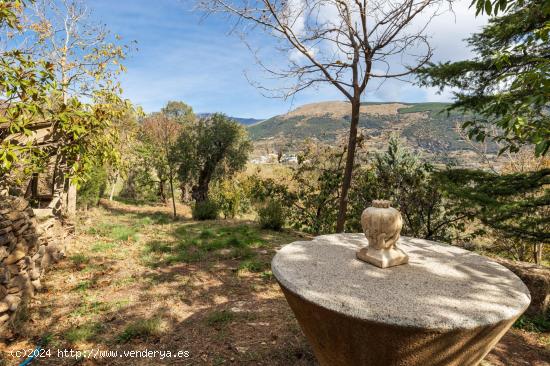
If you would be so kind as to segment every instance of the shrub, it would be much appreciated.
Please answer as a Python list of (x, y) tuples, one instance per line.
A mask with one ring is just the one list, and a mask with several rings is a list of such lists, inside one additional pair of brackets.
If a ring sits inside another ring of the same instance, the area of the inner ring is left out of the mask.
[(258, 210), (259, 222), (262, 228), (266, 229), (279, 230), (284, 226), (285, 221), (284, 214), (282, 206), (279, 202), (273, 201), (269, 201), (266, 205)]
[(207, 200), (208, 201), (198, 202), (193, 206), (192, 214), (193, 218), (200, 221), (205, 220), (213, 220), (218, 218), (219, 208), (215, 202)]
[(78, 191), (77, 202), (79, 206), (85, 209), (89, 206), (96, 206), (98, 203), (106, 188), (107, 184), (107, 174), (105, 168), (102, 166), (94, 166), (90, 172), (87, 180), (80, 186)]
[(212, 186), (210, 197), (216, 202), (224, 216), (224, 218), (233, 218), (238, 214), (246, 213), (249, 209), (250, 205), (250, 201), (246, 187), (246, 184), (237, 179), (225, 180), (217, 182)]

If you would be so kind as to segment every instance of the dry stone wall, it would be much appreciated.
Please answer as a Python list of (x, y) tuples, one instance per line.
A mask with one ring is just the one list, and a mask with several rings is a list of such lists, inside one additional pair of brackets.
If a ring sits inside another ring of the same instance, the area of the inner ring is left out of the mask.
[(7, 333), (21, 305), (27, 302), (42, 288), (41, 279), (49, 266), (59, 260), (64, 255), (58, 234), (63, 238), (62, 230), (56, 219), (50, 218), (38, 219), (26, 200), (9, 196), (0, 196), (0, 337)]
[(550, 315), (550, 268), (536, 265), (531, 263), (507, 260), (502, 258), (492, 258), (497, 262), (506, 267), (513, 272), (523, 281), (530, 291), (531, 297), (531, 303), (526, 312), (527, 315), (532, 316), (545, 316)]

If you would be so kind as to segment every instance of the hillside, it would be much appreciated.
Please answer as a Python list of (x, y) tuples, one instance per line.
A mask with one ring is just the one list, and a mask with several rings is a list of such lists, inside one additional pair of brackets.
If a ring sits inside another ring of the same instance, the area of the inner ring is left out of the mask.
[[(453, 162), (463, 165), (471, 165), (474, 154), (469, 144), (462, 139), (456, 128), (465, 118), (461, 115), (454, 113), (449, 115), (445, 110), (447, 103), (364, 103), (361, 108), (361, 113), (359, 126), (360, 130), (367, 138), (367, 143), (370, 151), (384, 150), (388, 137), (392, 134), (398, 134), (410, 148), (426, 155), (436, 162), (446, 163)], [(347, 135), (350, 119), (350, 103), (334, 101), (310, 104), (302, 106), (286, 114), (277, 116), (248, 127), (249, 132), (258, 150), (264, 151), (282, 149), (288, 151), (297, 150), (302, 142), (309, 137), (323, 142), (333, 143), (342, 141)], [(490, 153), (496, 153), (495, 148)]]
[[(264, 120), (252, 118), (237, 117), (231, 116), (228, 118), (230, 118), (238, 122), (243, 125), (247, 126), (255, 124), (260, 122)], [(213, 114), (214, 113), (199, 113), (196, 115), (200, 118), (206, 118)]]

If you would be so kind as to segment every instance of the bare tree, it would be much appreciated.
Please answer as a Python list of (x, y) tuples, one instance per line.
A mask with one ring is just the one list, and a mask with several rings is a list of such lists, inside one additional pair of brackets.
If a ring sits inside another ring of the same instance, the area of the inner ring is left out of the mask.
[[(267, 65), (256, 52), (259, 65), (275, 78), (289, 78), (295, 81), (291, 86), (275, 90), (277, 96), (286, 98), (309, 87), (327, 83), (338, 89), (351, 104), (351, 116), (344, 176), (341, 189), (337, 230), (342, 233), (345, 224), (349, 190), (352, 178), (362, 97), (370, 80), (375, 79), (404, 78), (428, 62), (432, 55), (432, 49), (425, 29), (433, 17), (439, 14), (441, 9), (448, 11), (453, 0), (200, 0), (200, 9), (213, 13), (220, 12), (229, 14), (236, 19), (234, 30), (240, 32), (245, 36), (253, 30), (261, 30), (276, 38), (279, 50), (286, 54), (288, 62), (283, 68)], [(265, 91), (274, 92), (273, 88), (261, 87)]]
[(149, 143), (156, 147), (157, 153), (155, 161), (155, 165), (160, 181), (160, 189), (163, 190), (164, 181), (167, 179), (169, 183), (172, 202), (173, 214), (174, 221), (177, 219), (176, 204), (174, 190), (174, 180), (176, 176), (177, 166), (171, 157), (171, 153), (178, 138), (182, 130), (183, 126), (174, 119), (169, 117), (163, 113), (154, 113), (146, 118), (143, 122), (142, 129), (145, 137)]

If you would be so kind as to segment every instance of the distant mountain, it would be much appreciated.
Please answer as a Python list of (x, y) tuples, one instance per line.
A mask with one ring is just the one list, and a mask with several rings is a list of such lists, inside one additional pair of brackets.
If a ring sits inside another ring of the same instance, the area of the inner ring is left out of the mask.
[[(457, 128), (466, 118), (458, 113), (448, 114), (444, 109), (449, 105), (445, 103), (364, 103), (361, 107), (359, 129), (365, 137), (370, 151), (386, 150), (388, 137), (392, 134), (398, 134), (410, 148), (426, 155), (438, 162), (455, 162), (461, 165), (465, 165), (476, 156), (472, 148), (460, 135)], [(276, 116), (248, 127), (249, 133), (259, 151), (283, 149), (287, 151), (297, 150), (307, 137), (331, 144), (345, 141), (349, 128), (351, 109), (350, 103), (334, 101), (309, 104), (300, 107), (286, 114)], [(496, 153), (496, 147), (489, 152)]]
[(231, 117), (229, 117), (244, 125), (248, 126), (256, 124), (263, 121), (262, 119), (247, 118)]
[[(258, 123), (264, 120), (260, 119), (235, 117), (231, 116), (228, 118), (230, 118), (238, 122), (243, 125), (248, 126)], [(213, 114), (214, 113), (198, 113), (197, 116), (201, 118), (205, 118)]]

